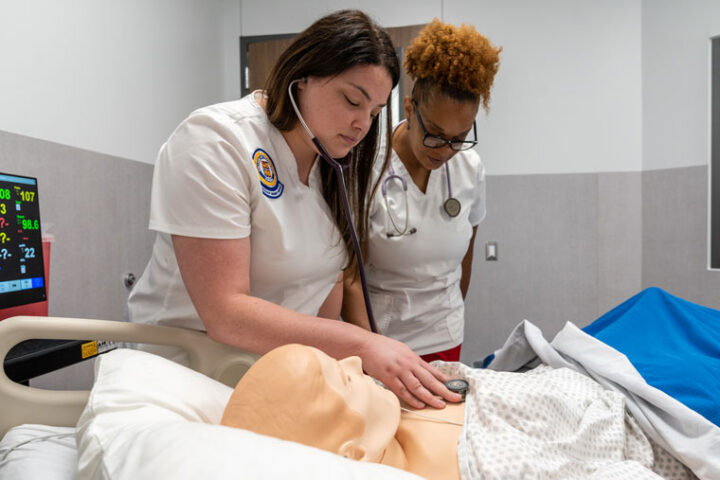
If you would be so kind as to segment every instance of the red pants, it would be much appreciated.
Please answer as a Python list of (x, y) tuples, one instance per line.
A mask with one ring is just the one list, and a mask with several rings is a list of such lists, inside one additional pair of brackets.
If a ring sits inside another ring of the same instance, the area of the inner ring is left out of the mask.
[(421, 354), (421, 358), (427, 362), (430, 362), (436, 360), (440, 360), (450, 362), (455, 362), (459, 361), (462, 344), (444, 351), (422, 355)]

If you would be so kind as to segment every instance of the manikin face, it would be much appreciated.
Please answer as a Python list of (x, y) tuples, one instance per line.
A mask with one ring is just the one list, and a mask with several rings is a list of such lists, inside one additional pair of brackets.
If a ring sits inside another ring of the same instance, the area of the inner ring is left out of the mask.
[(363, 373), (360, 358), (355, 356), (338, 361), (318, 350), (313, 350), (321, 364), (323, 374), (328, 385), (340, 395), (350, 410), (359, 414), (365, 421), (365, 430), (361, 438), (352, 440), (346, 444), (346, 451), (337, 452), (359, 460), (372, 461), (378, 461), (388, 444), (395, 434), (400, 420), (399, 401), (393, 393), (379, 385), (369, 376)]
[[(308, 77), (306, 81), (297, 83), (297, 94), (300, 111), (313, 134), (318, 138), (330, 155), (336, 158), (345, 157), (367, 134), (374, 118), (379, 114), (386, 103), (392, 87), (392, 80), (386, 68), (378, 65), (359, 65), (351, 68), (334, 77)], [(306, 141), (312, 145), (309, 137)], [(300, 124), (296, 128), (303, 128)]]
[(279, 347), (267, 353), (252, 366), (239, 382), (229, 400), (221, 424), (316, 447), (357, 460), (378, 462), (393, 439), (400, 422), (399, 401), (395, 395), (377, 384), (362, 372), (360, 358), (354, 357), (339, 361), (312, 347), (294, 344)]
[(479, 107), (479, 102), (469, 101), (459, 101), (438, 93), (432, 95), (425, 101), (417, 104), (417, 110), (410, 97), (405, 97), (404, 102), (405, 112), (409, 128), (408, 133), (409, 146), (415, 158), (420, 165), (427, 170), (433, 170), (440, 167), (457, 153), (447, 145), (437, 148), (430, 148), (423, 144), (424, 133), (417, 115), (419, 115), (428, 134), (441, 137), (446, 140), (474, 140), (473, 131), (473, 126)]

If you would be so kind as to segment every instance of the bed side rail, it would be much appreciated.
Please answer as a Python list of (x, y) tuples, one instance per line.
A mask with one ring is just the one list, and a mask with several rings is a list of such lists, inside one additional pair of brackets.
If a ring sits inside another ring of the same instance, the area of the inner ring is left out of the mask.
[[(131, 342), (182, 347), (187, 351), (191, 368), (232, 387), (259, 356), (211, 340), (204, 332), (187, 329), (104, 320), (52, 317), (17, 316), (0, 321), (0, 358), (4, 360), (10, 348), (23, 341), (36, 338), (66, 340), (87, 339), (120, 342)], [(0, 438), (11, 427), (25, 423), (36, 423), (59, 426), (74, 426), (88, 399), (89, 391), (52, 391), (25, 386), (9, 380), (3, 368), (0, 372)]]

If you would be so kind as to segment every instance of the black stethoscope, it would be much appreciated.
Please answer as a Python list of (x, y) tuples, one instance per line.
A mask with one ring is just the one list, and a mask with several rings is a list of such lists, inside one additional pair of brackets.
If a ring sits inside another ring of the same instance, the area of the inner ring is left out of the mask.
[[(385, 235), (389, 238), (415, 234), (418, 230), (414, 227), (408, 229), (409, 225), (409, 213), (408, 188), (407, 182), (403, 177), (396, 174), (392, 166), (392, 160), (389, 162), (388, 175), (383, 181), (381, 185), (381, 189), (388, 216), (396, 233), (389, 232)], [(389, 183), (393, 181), (399, 181), (402, 188), (405, 202), (405, 223), (402, 229), (398, 226), (400, 222), (395, 219), (389, 206), (387, 192)], [(449, 160), (444, 164), (448, 191), (448, 197), (443, 204), (443, 208), (450, 217), (456, 217), (461, 211), (461, 202), (452, 196), (452, 190), (449, 167)]]
[(343, 174), (343, 170), (347, 166), (331, 156), (313, 133), (305, 122), (297, 106), (292, 91), (293, 84), (307, 80), (304, 78), (291, 81), (288, 86), (288, 94), (293, 108), (301, 124), (311, 139), (317, 150), (321, 158), (325, 161), (333, 168), (338, 182), (341, 188), (344, 210), (349, 227), (354, 249), (357, 259), (357, 264), (360, 276), (366, 310), (368, 317), (370, 328), (373, 333), (379, 333), (374, 318), (372, 311), (365, 273), (363, 260), (361, 251), (349, 204), (346, 185)]

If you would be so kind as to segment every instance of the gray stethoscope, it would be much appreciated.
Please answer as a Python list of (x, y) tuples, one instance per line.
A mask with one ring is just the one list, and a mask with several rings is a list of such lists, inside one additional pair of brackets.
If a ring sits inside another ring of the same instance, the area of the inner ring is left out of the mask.
[[(381, 185), (381, 189), (388, 216), (395, 231), (394, 233), (390, 232), (386, 234), (388, 238), (414, 234), (418, 231), (415, 227), (409, 228), (409, 213), (408, 188), (407, 182), (403, 177), (396, 174), (392, 166), (392, 161), (389, 161), (388, 175), (383, 181)], [(387, 192), (388, 184), (393, 181), (399, 181), (402, 188), (405, 204), (405, 223), (403, 229), (398, 226), (400, 222), (395, 219), (389, 206)], [(456, 217), (461, 211), (461, 202), (452, 196), (452, 191), (449, 168), (449, 160), (444, 164), (448, 191), (448, 197), (443, 204), (444, 211), (451, 217)]]
[(373, 316), (366, 279), (363, 260), (357, 234), (350, 209), (346, 186), (343, 174), (343, 170), (347, 166), (331, 156), (313, 133), (305, 122), (297, 106), (293, 95), (292, 88), (294, 84), (306, 80), (306, 78), (293, 80), (289, 83), (288, 90), (288, 95), (294, 110), (301, 124), (311, 139), (317, 150), (321, 158), (325, 161), (333, 168), (338, 182), (341, 188), (344, 210), (348, 223), (353, 243), (353, 247), (357, 258), (357, 264), (360, 276), (366, 310), (371, 330), (374, 333), (379, 333)]

